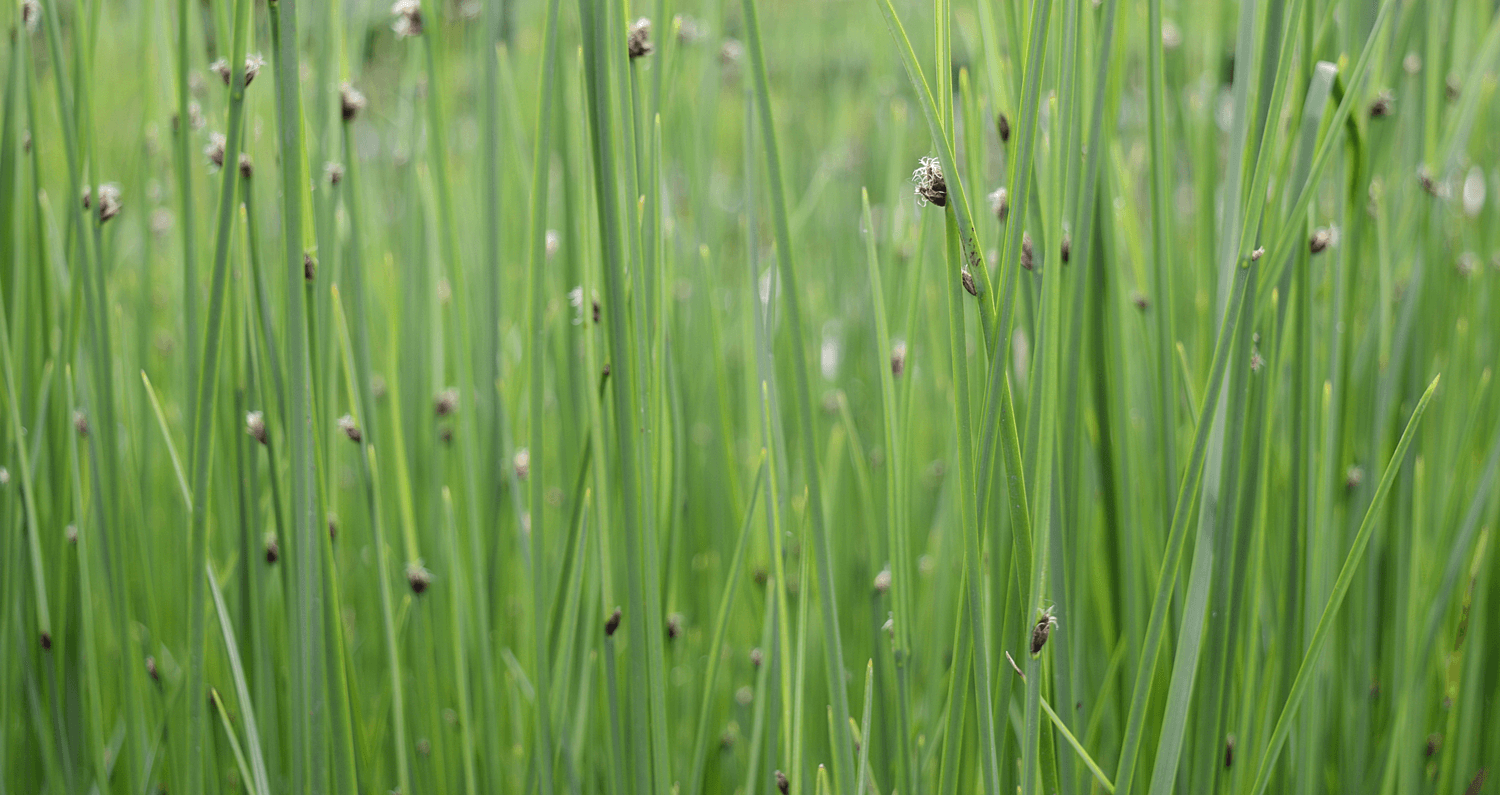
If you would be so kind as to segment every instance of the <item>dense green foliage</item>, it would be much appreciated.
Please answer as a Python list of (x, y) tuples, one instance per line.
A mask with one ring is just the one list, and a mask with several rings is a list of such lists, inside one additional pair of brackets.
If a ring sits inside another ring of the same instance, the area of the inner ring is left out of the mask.
[(1492, 0), (827, 0), (400, 0), (9, 0), (0, 61), (0, 792), (1017, 792), (1493, 792), (1500, 783), (1500, 632), (1500, 400), (1490, 386), (1500, 358), (1500, 11)]

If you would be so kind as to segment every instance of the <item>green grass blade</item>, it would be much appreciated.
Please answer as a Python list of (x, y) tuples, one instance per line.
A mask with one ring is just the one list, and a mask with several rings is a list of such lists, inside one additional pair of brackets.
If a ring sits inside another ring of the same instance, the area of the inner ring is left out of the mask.
[(1289, 732), (1290, 725), (1309, 686), (1311, 675), (1329, 635), (1333, 622), (1341, 607), (1375, 529), (1378, 512), (1396, 477), (1415, 436), (1417, 427), (1426, 411), (1440, 380), (1440, 374), (1432, 380), (1418, 402), (1387, 465), (1342, 567), (1298, 669), (1290, 692), (1278, 717), (1257, 770), (1252, 790), (1256, 794), (1263, 792), (1281, 748)]

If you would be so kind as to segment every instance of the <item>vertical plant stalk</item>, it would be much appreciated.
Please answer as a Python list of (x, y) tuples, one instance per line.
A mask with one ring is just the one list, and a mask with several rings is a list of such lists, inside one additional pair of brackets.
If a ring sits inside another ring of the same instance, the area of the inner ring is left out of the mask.
[(781, 294), (785, 297), (796, 387), (796, 402), (800, 426), (808, 493), (807, 505), (817, 562), (817, 573), (830, 697), (834, 717), (840, 724), (834, 726), (832, 733), (835, 790), (847, 794), (854, 776), (852, 743), (849, 728), (844, 722), (849, 719), (844, 661), (830, 551), (825, 530), (824, 509), (819, 473), (819, 463), (802, 327), (799, 290), (792, 245), (765, 62), (755, 0), (742, 0), (748, 47), (762, 132), (776, 240), (777, 271), (785, 286)]
[[(1145, 33), (1148, 56), (1147, 88), (1151, 218), (1152, 267), (1155, 290), (1156, 375), (1154, 383), (1158, 408), (1158, 443), (1163, 489), (1167, 491), (1177, 482), (1175, 434), (1176, 430), (1176, 406), (1173, 373), (1173, 349), (1174, 345), (1172, 287), (1172, 232), (1168, 201), (1171, 175), (1167, 136), (1163, 56), (1161, 0), (1148, 0), (1148, 22)], [(1171, 500), (1169, 495), (1162, 499), (1164, 512)]]
[[(191, 104), (189, 82), (190, 59), (189, 32), (190, 0), (178, 0), (177, 11), (176, 63), (177, 67), (176, 82), (177, 105), (174, 149), (181, 209), (183, 256), (183, 304), (186, 377), (186, 385), (192, 389), (197, 387), (197, 363), (194, 350), (198, 345), (198, 313), (196, 232), (194, 222), (197, 209), (194, 204), (192, 175), (193, 161), (189, 142), (192, 128), (190, 110)], [(236, 65), (244, 63), (242, 57), (229, 63)], [(225, 163), (232, 166), (235, 162), (226, 158)], [(226, 172), (235, 172), (231, 167)]]
[(320, 704), (315, 703), (317, 663), (323, 653), (314, 647), (315, 624), (322, 598), (315, 596), (317, 517), (313, 461), (312, 403), (309, 384), (308, 313), (304, 289), (304, 235), (303, 202), (307, 177), (304, 162), (296, 6), (297, 0), (271, 0), (273, 30), (276, 34), (274, 69), (282, 187), (284, 263), (288, 282), (286, 364), (289, 386), (287, 426), (291, 466), (293, 547), (288, 562), (293, 573), (294, 629), (297, 645), (293, 648), (292, 681), (294, 762), (302, 765), (293, 771), (295, 789), (302, 792), (321, 785), (327, 776), (315, 775), (313, 765), (322, 762), (313, 753), (324, 744), (317, 740), (322, 724)]
[(1418, 402), (1386, 467), (1319, 620), (1297, 672), (1291, 691), (1279, 714), (1256, 773), (1251, 793), (1259, 794), (1264, 791), (1272, 769), (1289, 732), (1290, 725), (1304, 696), (1335, 617), (1340, 609), (1374, 531), (1381, 507), (1406, 457), (1419, 423), (1425, 413), (1440, 380), (1439, 375), (1434, 377)]
[(643, 568), (646, 502), (641, 449), (637, 443), (641, 424), (637, 417), (638, 356), (627, 313), (626, 272), (630, 255), (620, 224), (630, 213), (620, 205), (614, 86), (607, 55), (615, 50), (610, 43), (612, 15), (595, 0), (578, 0), (583, 36), (583, 57), (587, 91), (597, 211), (603, 246), (606, 330), (611, 359), (612, 394), (618, 441), (627, 583), (630, 672), (636, 679), (629, 684), (629, 742), (636, 792), (665, 791), (667, 775), (652, 775), (651, 754), (664, 746), (666, 731), (656, 723), (659, 716), (664, 720), (662, 682), (649, 656), (648, 627), (657, 623), (655, 609), (648, 610)]
[(196, 392), (189, 466), (192, 472), (191, 526), (189, 536), (189, 638), (186, 692), (188, 762), (184, 790), (194, 794), (203, 792), (203, 744), (208, 738), (205, 703), (205, 679), (208, 543), (208, 496), (214, 434), (214, 409), (217, 395), (219, 354), (228, 283), (228, 263), (236, 206), (237, 163), (241, 144), (245, 83), (244, 65), (250, 21), (250, 0), (236, 0), (227, 134), (215, 236), (214, 272)]
[(887, 505), (885, 510), (889, 552), (893, 577), (891, 589), (893, 612), (892, 641), (898, 691), (898, 752), (896, 761), (907, 776), (906, 792), (916, 792), (916, 766), (911, 745), (911, 712), (909, 707), (907, 665), (911, 655), (911, 629), (917, 622), (911, 607), (913, 589), (909, 559), (908, 522), (905, 515), (906, 487), (898, 467), (901, 463), (897, 425), (897, 408), (891, 349), (894, 345), (890, 336), (876, 247), (876, 236), (869, 205), (868, 192), (862, 189), (862, 220), (866, 236), (868, 279), (870, 283), (879, 360), (884, 448), (888, 456), (884, 460)]
[[(977, 487), (975, 480), (973, 421), (964, 318), (963, 254), (960, 245), (957, 217), (950, 207), (945, 214), (949, 271), (947, 285), (951, 362), (955, 395), (955, 427), (959, 466), (959, 518), (963, 540), (963, 558), (966, 577), (964, 598), (973, 653), (972, 668), (976, 688), (977, 716), (983, 785), (988, 793), (1000, 792), (996, 749), (988, 649), (983, 600), (982, 540), (979, 532)], [(954, 681), (966, 680), (955, 672)]]
[(529, 482), (530, 534), (530, 582), (532, 588), (537, 705), (536, 710), (537, 764), (542, 794), (552, 792), (553, 750), (549, 688), (550, 668), (546, 629), (545, 543), (546, 517), (544, 457), (547, 450), (544, 435), (545, 401), (546, 279), (545, 241), (551, 145), (552, 105), (556, 91), (557, 23), (560, 0), (549, 0), (543, 37), (544, 51), (539, 89), (531, 200), (529, 317), (530, 371), (528, 386), (530, 429), (530, 467), (536, 474)]

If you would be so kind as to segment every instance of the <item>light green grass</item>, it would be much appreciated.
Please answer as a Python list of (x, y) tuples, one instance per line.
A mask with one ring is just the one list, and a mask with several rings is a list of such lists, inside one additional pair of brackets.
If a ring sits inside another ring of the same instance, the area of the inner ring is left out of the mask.
[[(779, 773), (792, 793), (1449, 793), (1500, 788), (1499, 661), (1500, 400), (1492, 386), (1500, 357), (1500, 14), (1491, 2), (1083, 0), (548, 0), (325, 0), (11, 0), (0, 60), (0, 663), (0, 792), (776, 793)], [(944, 202), (919, 203), (910, 177), (925, 156), (943, 173)], [(223, 134), (223, 167), (207, 162), (213, 133)]]

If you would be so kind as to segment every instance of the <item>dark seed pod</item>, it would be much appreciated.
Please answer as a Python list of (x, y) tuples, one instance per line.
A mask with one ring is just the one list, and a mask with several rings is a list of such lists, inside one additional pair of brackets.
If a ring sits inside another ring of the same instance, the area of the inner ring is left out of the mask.
[(86, 437), (89, 432), (89, 424), (87, 416), (80, 410), (74, 412), (73, 421), (75, 429), (80, 437)]
[(978, 296), (978, 289), (974, 277), (967, 269), (963, 269), (961, 275), (962, 282), (965, 289), (971, 296)]
[(424, 593), (430, 585), (432, 581), (432, 574), (420, 564), (412, 564), (407, 567), (406, 576), (411, 589), (414, 594), (420, 595)]
[(439, 417), (444, 417), (454, 412), (458, 404), (459, 396), (456, 388), (449, 387), (439, 392), (434, 402), (434, 414)]
[(907, 354), (907, 347), (904, 341), (898, 341), (892, 345), (891, 358), (891, 370), (894, 377), (899, 378), (904, 374)]
[(763, 664), (764, 656), (760, 648), (754, 648), (750, 651), (749, 658), (752, 666), (758, 669)]
[(654, 47), (650, 40), (651, 21), (646, 18), (641, 18), (630, 26), (627, 37), (627, 53), (631, 60), (653, 53)]
[(49, 632), (44, 631), (40, 633), (40, 644), (43, 650), (50, 651), (52, 646), (52, 639)]
[(279, 560), (279, 544), (274, 535), (268, 535), (265, 544), (265, 559), (268, 564), (276, 564)]
[(1224, 761), (1224, 768), (1228, 769), (1232, 768), (1233, 764), (1236, 739), (1233, 734), (1229, 734), (1226, 739)]
[(1381, 118), (1391, 116), (1393, 109), (1393, 104), (1394, 100), (1393, 93), (1389, 90), (1383, 90), (1378, 94), (1376, 98), (1371, 104), (1369, 108), (1369, 113), (1372, 118)]
[(1023, 232), (1020, 263), (1027, 270), (1033, 270), (1035, 265), (1034, 252), (1034, 247), (1031, 238), (1027, 232)]
[(601, 302), (597, 299), (592, 300), (592, 321), (597, 325), (601, 319)]
[(666, 631), (669, 640), (675, 640), (682, 636), (682, 630), (683, 620), (680, 614), (674, 614), (668, 616), (666, 623)]
[(612, 637), (620, 625), (622, 614), (621, 608), (617, 606), (606, 620), (604, 627), (605, 637)]
[(350, 83), (343, 83), (340, 88), (341, 117), (346, 122), (353, 121), (366, 106), (366, 97)]
[(1426, 738), (1424, 753), (1427, 757), (1431, 757), (1439, 751), (1442, 745), (1442, 735), (1435, 733)]
[(1149, 300), (1145, 294), (1139, 291), (1136, 291), (1132, 294), (1131, 301), (1139, 311), (1144, 312), (1149, 308)]
[(1040, 617), (1033, 629), (1030, 644), (1030, 652), (1033, 657), (1037, 656), (1048, 641), (1051, 629), (1057, 625), (1057, 618), (1051, 613), (1053, 607), (1042, 610)]
[(444, 426), (439, 432), (439, 440), (445, 445), (451, 444), (453, 437), (453, 428)]
[(304, 279), (310, 282), (315, 280), (317, 263), (315, 258), (309, 253), (304, 253)]
[(776, 770), (774, 774), (777, 787), (781, 794), (785, 795), (789, 794), (790, 784), (786, 774), (780, 770)]
[(362, 432), (352, 416), (347, 414), (337, 420), (337, 426), (349, 440), (359, 444), (362, 440)]
[(267, 431), (265, 418), (263, 412), (259, 411), (252, 411), (247, 413), (246, 418), (246, 430), (249, 435), (263, 445), (267, 443)]
[(145, 666), (149, 676), (155, 682), (159, 683), (160, 679), (156, 662), (153, 656), (147, 656), (145, 660)]
[(1424, 166), (1418, 169), (1417, 177), (1422, 189), (1430, 195), (1435, 197), (1438, 196), (1438, 187), (1436, 181), (1428, 167)]
[(1062, 263), (1066, 264), (1070, 262), (1071, 244), (1071, 240), (1070, 235), (1065, 234), (1060, 244), (1061, 259)]
[(923, 157), (912, 176), (919, 205), (929, 203), (941, 207), (946, 207), (947, 195), (946, 182), (939, 159), (932, 157)]
[(1309, 243), (1309, 249), (1312, 254), (1317, 254), (1323, 252), (1330, 244), (1333, 236), (1328, 228), (1318, 228), (1310, 238)]
[(243, 152), (239, 155), (238, 162), (238, 167), (241, 178), (248, 180), (253, 177), (253, 163), (249, 154)]
[(1005, 114), (1002, 112), (997, 114), (996, 121), (996, 126), (997, 132), (1002, 143), (1008, 143), (1011, 133), (1011, 129), (1009, 121)]
[(328, 533), (330, 540), (336, 540), (338, 531), (338, 526), (339, 522), (338, 517), (334, 514), (330, 513), (327, 522)]

